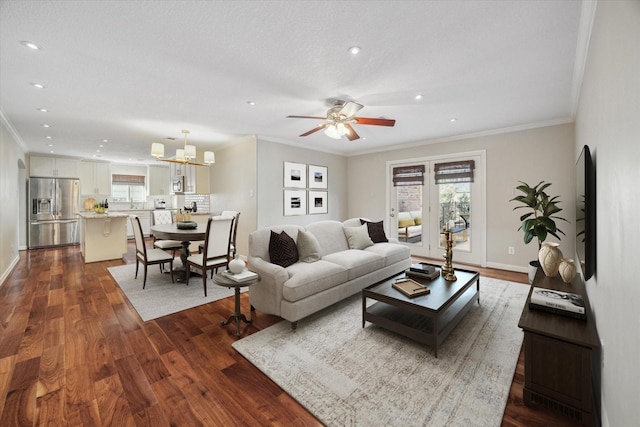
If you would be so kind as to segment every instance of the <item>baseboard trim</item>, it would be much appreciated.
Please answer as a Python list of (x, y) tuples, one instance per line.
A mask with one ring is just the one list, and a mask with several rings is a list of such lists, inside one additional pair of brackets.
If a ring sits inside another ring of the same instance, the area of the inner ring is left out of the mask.
[(513, 265), (507, 264), (488, 262), (486, 267), (497, 269), (511, 271), (519, 272), (524, 273), (528, 273), (528, 266)]
[(11, 273), (19, 261), (19, 256), (16, 256), (7, 269), (3, 272), (2, 276), (0, 276), (0, 287), (4, 286), (5, 281), (7, 278)]

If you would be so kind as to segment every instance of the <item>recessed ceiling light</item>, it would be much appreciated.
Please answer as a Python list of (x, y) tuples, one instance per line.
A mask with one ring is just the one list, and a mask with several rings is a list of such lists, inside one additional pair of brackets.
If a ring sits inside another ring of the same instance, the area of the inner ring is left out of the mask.
[(46, 128), (50, 128), (50, 125), (48, 124), (42, 124), (42, 127)]
[(45, 86), (39, 83), (29, 83), (34, 87), (40, 89), (44, 89), (45, 87)]
[(423, 99), (423, 95), (421, 94), (417, 94), (415, 97), (416, 100), (420, 100)]
[(360, 54), (361, 48), (358, 46), (353, 46), (349, 48), (349, 52), (353, 55), (357, 55), (359, 52)]
[(51, 150), (48, 152), (53, 154), (54, 152), (54, 150)]
[(459, 119), (455, 118), (451, 118), (450, 121), (451, 123), (452, 121), (452, 123), (457, 121)]
[(48, 110), (44, 108), (38, 108), (38, 111), (44, 112), (48, 112)]
[(37, 45), (34, 43), (27, 41), (23, 41), (20, 43), (27, 47), (34, 50), (41, 50), (41, 47)]
[(53, 147), (53, 144), (48, 144), (49, 147)]
[(100, 144), (99, 147), (102, 148), (105, 146), (102, 144)]
[(52, 137), (48, 135), (47, 134), (46, 139), (52, 139)]
[(103, 143), (107, 143), (109, 141), (107, 139), (103, 139), (102, 141)]
[(255, 106), (256, 104), (256, 102), (254, 101), (247, 101), (247, 104), (251, 106)]
[(98, 149), (95, 151), (98, 153), (102, 152)]

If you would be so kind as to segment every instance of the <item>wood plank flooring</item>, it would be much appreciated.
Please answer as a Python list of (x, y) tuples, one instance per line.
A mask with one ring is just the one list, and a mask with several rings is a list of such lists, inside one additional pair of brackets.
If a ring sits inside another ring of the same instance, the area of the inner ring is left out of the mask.
[[(233, 328), (218, 325), (233, 311), (234, 300), (230, 298), (143, 323), (105, 267), (135, 262), (133, 243), (129, 243), (129, 251), (124, 260), (84, 264), (78, 247), (21, 251), (19, 263), (0, 289), (0, 426), (307, 426), (322, 425), (312, 415), (234, 350), (230, 346), (236, 339)], [(525, 407), (522, 399), (523, 359), (521, 354), (503, 419), (502, 426), (573, 426), (574, 422), (554, 413)], [(280, 321), (278, 317), (253, 312), (254, 322), (243, 329), (246, 336)], [(477, 269), (485, 276), (525, 283), (527, 275), (490, 269)], [(243, 312), (249, 312), (248, 297), (243, 293), (242, 302)]]

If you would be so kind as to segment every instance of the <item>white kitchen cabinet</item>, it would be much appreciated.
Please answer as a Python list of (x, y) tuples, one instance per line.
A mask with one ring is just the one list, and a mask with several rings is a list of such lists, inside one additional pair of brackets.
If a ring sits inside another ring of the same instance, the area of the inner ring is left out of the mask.
[(78, 160), (65, 158), (41, 156), (30, 156), (30, 176), (41, 177), (78, 178), (79, 162)]
[(177, 163), (171, 163), (170, 170), (171, 168), (171, 177), (185, 176), (185, 189), (184, 193), (193, 194), (210, 194), (209, 173), (209, 166), (186, 165)]
[[(124, 211), (118, 213), (125, 213), (129, 215), (129, 216), (134, 215), (138, 216), (139, 218), (143, 233), (144, 236), (148, 236), (151, 234), (151, 230), (150, 230), (152, 222), (151, 221), (152, 216), (150, 211), (134, 210), (132, 211)], [(131, 239), (134, 238), (133, 226), (132, 225), (131, 220), (128, 216), (126, 227), (127, 238)]]
[(80, 161), (79, 171), (81, 192), (82, 195), (107, 195), (111, 194), (111, 167), (110, 163), (89, 161)]
[(161, 166), (149, 166), (148, 169), (148, 196), (166, 195), (170, 194), (170, 181), (171, 173), (169, 167)]

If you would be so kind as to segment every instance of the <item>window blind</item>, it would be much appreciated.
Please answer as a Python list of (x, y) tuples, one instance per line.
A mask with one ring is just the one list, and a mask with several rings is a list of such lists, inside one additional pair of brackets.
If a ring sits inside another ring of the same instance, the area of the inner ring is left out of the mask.
[(475, 164), (474, 160), (468, 160), (466, 161), (462, 161), (442, 163), (437, 163), (434, 168), (435, 174), (435, 184), (474, 182), (474, 174)]
[(145, 176), (136, 175), (116, 174), (112, 174), (112, 184), (119, 185), (132, 185), (145, 186)]
[(424, 185), (424, 179), (425, 165), (412, 165), (414, 166), (409, 166), (393, 167), (393, 185), (397, 187), (398, 186), (407, 186)]

